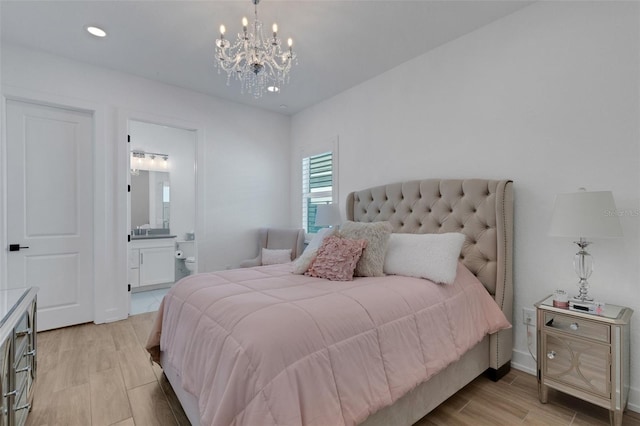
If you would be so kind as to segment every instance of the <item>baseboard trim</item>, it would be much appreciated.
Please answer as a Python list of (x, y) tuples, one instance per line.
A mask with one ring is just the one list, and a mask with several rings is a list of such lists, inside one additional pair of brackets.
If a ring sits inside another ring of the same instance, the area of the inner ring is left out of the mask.
[(636, 388), (630, 388), (629, 391), (629, 397), (627, 405), (627, 409), (628, 409), (637, 413), (640, 413), (640, 389)]
[(516, 369), (526, 372), (532, 375), (537, 375), (537, 366), (536, 362), (528, 352), (519, 351), (514, 349), (512, 352), (511, 366)]

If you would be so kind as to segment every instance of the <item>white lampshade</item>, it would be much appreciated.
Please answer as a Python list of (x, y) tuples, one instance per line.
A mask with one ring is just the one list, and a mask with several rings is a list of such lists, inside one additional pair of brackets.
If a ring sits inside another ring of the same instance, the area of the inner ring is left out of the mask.
[(602, 191), (592, 192), (583, 191), (573, 193), (557, 194), (550, 227), (549, 235), (575, 238), (580, 237), (601, 238), (622, 237), (622, 231), (612, 193), (611, 191)]
[(317, 205), (315, 221), (315, 226), (330, 226), (339, 225), (341, 221), (340, 213), (337, 205), (333, 204), (320, 204)]

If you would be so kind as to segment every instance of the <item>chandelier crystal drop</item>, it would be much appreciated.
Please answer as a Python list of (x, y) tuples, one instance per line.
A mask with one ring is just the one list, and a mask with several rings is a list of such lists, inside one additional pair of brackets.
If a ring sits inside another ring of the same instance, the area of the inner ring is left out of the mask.
[(242, 32), (237, 34), (237, 39), (233, 44), (225, 38), (226, 29), (224, 25), (220, 25), (220, 36), (216, 41), (216, 66), (219, 74), (223, 69), (227, 74), (227, 85), (230, 85), (231, 75), (241, 82), (241, 93), (251, 93), (255, 98), (259, 98), (270, 88), (269, 92), (278, 92), (283, 85), (289, 83), (289, 73), (293, 63), (297, 63), (296, 55), (293, 51), (292, 46), (293, 42), (291, 38), (288, 39), (288, 48), (282, 49), (280, 40), (278, 36), (278, 26), (274, 23), (272, 27), (272, 34), (269, 38), (264, 36), (262, 23), (258, 18), (257, 6), (260, 0), (253, 0), (255, 17), (250, 29), (246, 16), (242, 20)]

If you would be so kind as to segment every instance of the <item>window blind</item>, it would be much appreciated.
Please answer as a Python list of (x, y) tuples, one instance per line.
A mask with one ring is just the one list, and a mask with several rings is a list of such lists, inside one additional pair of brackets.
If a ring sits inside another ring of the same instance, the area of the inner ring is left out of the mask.
[(327, 204), (333, 202), (333, 156), (332, 152), (326, 152), (321, 154), (303, 158), (302, 163), (302, 204), (303, 227), (307, 233), (315, 233), (322, 227), (316, 227), (315, 222), (316, 210), (318, 204)]

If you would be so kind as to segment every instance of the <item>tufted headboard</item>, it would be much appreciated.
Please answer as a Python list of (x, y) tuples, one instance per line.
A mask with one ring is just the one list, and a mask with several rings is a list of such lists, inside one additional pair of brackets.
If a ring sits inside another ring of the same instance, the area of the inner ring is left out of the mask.
[[(513, 292), (512, 273), (513, 221), (513, 199), (512, 180), (462, 179), (427, 179), (384, 185), (350, 193), (347, 198), (346, 213), (348, 220), (360, 222), (389, 221), (395, 233), (434, 233), (459, 232), (467, 235), (460, 257), (463, 264), (474, 273), (492, 295), (508, 319), (512, 319)], [(501, 341), (496, 335), (492, 336), (492, 368), (498, 368), (511, 358), (512, 342), (511, 329), (500, 333)]]

